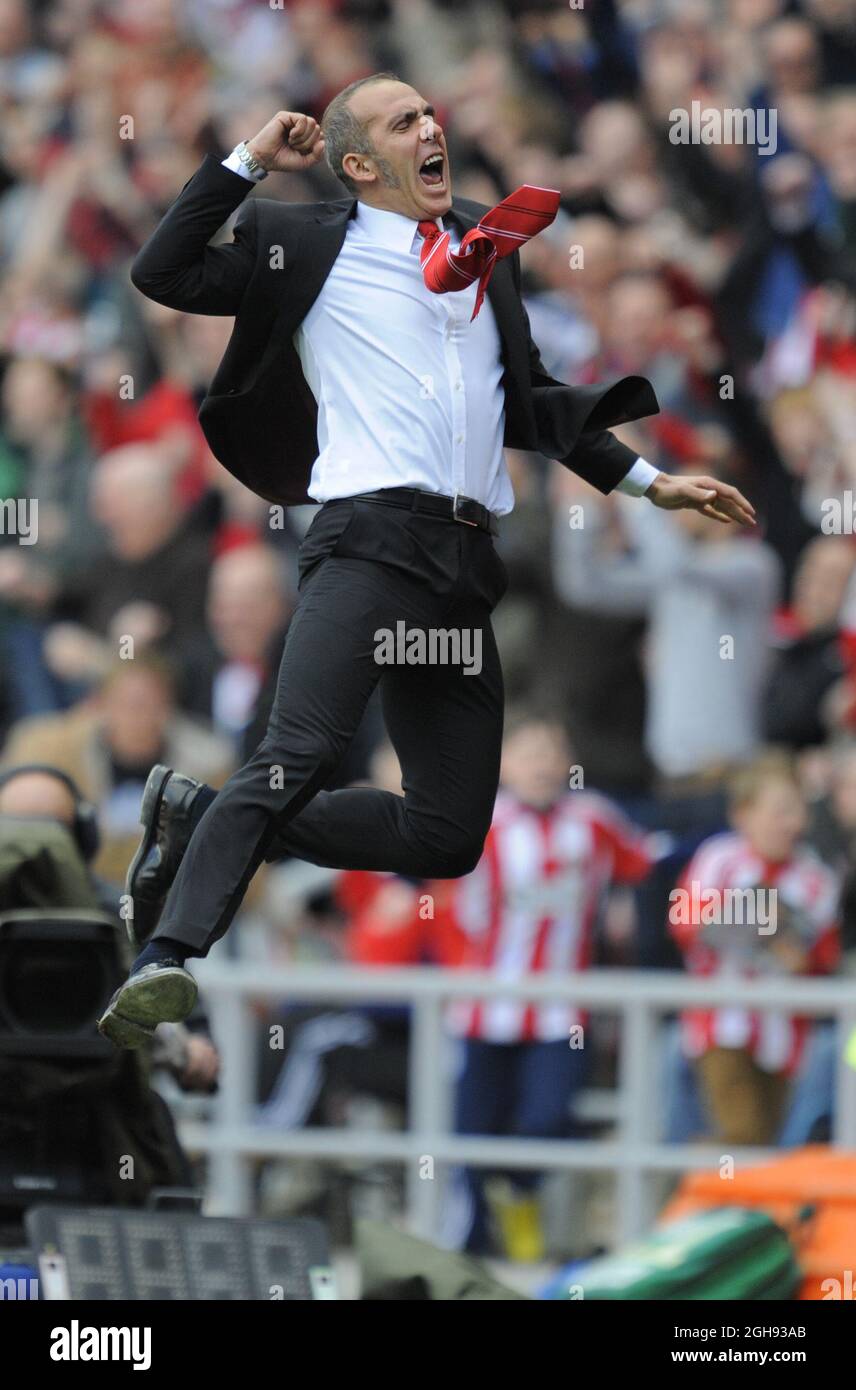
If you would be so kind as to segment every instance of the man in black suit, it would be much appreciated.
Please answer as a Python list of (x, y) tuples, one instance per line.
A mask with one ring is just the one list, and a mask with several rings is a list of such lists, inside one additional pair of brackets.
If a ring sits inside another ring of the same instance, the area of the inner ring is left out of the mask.
[[(672, 479), (658, 473), (610, 434), (607, 428), (658, 410), (649, 382), (634, 376), (609, 387), (570, 388), (548, 377), (529, 333), (516, 252), (497, 262), (480, 313), (475, 317), (476, 284), (445, 294), (428, 290), (419, 264), (423, 239), (447, 229), (453, 249), (487, 209), (452, 195), (446, 140), (432, 109), (417, 92), (388, 73), (349, 86), (334, 99), (321, 122), (284, 110), (222, 163), (208, 157), (133, 263), (132, 282), (153, 300), (186, 312), (235, 315), (235, 330), (199, 415), (215, 456), (249, 487), (274, 503), (322, 502), (300, 550), (299, 602), (287, 638), (267, 734), (251, 758), (196, 820), (193, 788), (159, 770), (143, 807), (144, 841), (131, 869), (132, 889), (151, 871), (162, 883), (177, 869), (158, 928), (99, 1025), (120, 1046), (140, 1045), (159, 1021), (184, 1018), (196, 996), (185, 958), (203, 955), (227, 928), (259, 863), (289, 853), (318, 864), (427, 877), (458, 877), (475, 867), (490, 823), (499, 771), (504, 689), (489, 616), (508, 582), (493, 544), (498, 518), (514, 505), (502, 444), (555, 457), (603, 493), (618, 486), (668, 508), (692, 506), (719, 520), (751, 523), (751, 508), (735, 489), (711, 479)], [(320, 791), (345, 752), (378, 681), (388, 730), (403, 769), (404, 797), (369, 788)], [(352, 196), (324, 204), (298, 205), (245, 198), (254, 180), (311, 167), (324, 155)], [(232, 244), (210, 246), (209, 239), (242, 202)]]

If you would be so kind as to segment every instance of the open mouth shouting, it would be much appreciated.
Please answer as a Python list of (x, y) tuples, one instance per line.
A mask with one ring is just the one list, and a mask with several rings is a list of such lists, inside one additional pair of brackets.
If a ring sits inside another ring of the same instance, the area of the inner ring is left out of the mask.
[(442, 190), (446, 187), (445, 159), (442, 153), (436, 152), (426, 157), (419, 168), (419, 176), (423, 184), (428, 187)]

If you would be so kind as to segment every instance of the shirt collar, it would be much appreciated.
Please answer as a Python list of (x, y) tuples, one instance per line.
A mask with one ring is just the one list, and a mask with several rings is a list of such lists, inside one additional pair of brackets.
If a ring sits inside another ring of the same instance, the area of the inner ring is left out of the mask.
[[(374, 242), (403, 253), (410, 253), (417, 235), (417, 224), (414, 220), (389, 210), (374, 207), (358, 201), (354, 219), (363, 232)], [(443, 231), (443, 218), (436, 219)]]

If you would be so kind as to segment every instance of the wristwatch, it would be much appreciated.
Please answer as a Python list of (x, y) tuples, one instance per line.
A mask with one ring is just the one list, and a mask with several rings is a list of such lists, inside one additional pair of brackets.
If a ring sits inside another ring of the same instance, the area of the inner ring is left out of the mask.
[(266, 177), (267, 173), (260, 162), (251, 152), (246, 141), (242, 141), (236, 146), (235, 153), (240, 161), (247, 169), (252, 174), (260, 179)]

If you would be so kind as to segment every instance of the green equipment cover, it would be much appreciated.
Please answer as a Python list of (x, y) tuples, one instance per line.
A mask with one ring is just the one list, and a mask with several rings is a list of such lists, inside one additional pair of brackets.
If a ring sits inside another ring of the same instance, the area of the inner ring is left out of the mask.
[(741, 1301), (793, 1299), (802, 1278), (788, 1234), (763, 1212), (750, 1208), (724, 1207), (704, 1211), (658, 1228), (646, 1238), (614, 1254), (575, 1268), (563, 1288), (555, 1282), (547, 1296), (556, 1299), (610, 1300), (727, 1300)]

